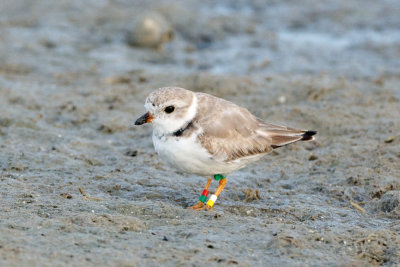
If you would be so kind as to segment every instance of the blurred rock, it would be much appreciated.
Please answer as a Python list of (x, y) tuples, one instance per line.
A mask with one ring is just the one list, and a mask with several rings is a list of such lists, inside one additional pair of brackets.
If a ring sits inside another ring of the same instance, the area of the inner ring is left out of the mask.
[(157, 49), (161, 49), (164, 43), (171, 41), (173, 38), (174, 33), (170, 25), (163, 16), (159, 14), (154, 12), (150, 12), (143, 15), (137, 18), (132, 29), (128, 33), (126, 39), (128, 44), (131, 46), (145, 47)]
[(105, 83), (109, 85), (122, 84), (129, 84), (131, 81), (130, 77), (124, 76), (110, 76), (105, 79)]
[(395, 212), (395, 211), (399, 212), (400, 210), (400, 191), (388, 191), (390, 192), (386, 192), (376, 204), (375, 208), (377, 211), (388, 212)]

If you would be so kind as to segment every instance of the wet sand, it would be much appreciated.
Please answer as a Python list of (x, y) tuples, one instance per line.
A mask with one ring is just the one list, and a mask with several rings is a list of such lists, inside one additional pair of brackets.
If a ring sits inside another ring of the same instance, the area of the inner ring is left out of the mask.
[[(316, 1), (276, 2), (253, 1), (232, 3), (225, 1), (212, 2), (180, 1), (175, 6), (153, 1), (9, 1), (0, 6), (0, 266), (54, 266), (77, 265), (147, 266), (174, 265), (213, 266), (296, 265), (363, 266), (370, 264), (393, 266), (400, 263), (400, 13), (397, 1), (337, 1), (333, 4)], [(247, 108), (257, 116), (269, 122), (318, 131), (317, 141), (308, 143), (297, 143), (277, 150), (256, 163), (229, 176), (227, 186), (210, 212), (195, 212), (186, 209), (196, 202), (207, 180), (201, 177), (178, 173), (159, 160), (152, 146), (151, 127), (133, 127), (135, 119), (143, 113), (145, 97), (157, 87), (174, 85), (223, 97)], [(168, 22), (174, 38), (157, 49), (128, 45), (127, 38), (134, 28), (135, 19), (147, 12), (156, 12)]]

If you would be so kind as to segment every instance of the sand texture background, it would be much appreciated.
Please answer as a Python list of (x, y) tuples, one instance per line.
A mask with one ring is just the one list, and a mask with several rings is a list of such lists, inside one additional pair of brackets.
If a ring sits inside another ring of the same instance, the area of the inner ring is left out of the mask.
[[(397, 0), (379, 1), (224, 1), (133, 1), (121, 0), (53, 1), (3, 0), (0, 9), (0, 266), (163, 266), (254, 266), (265, 265), (364, 266), (368, 264), (392, 266), (400, 263), (400, 7)], [(196, 212), (185, 209), (197, 201), (206, 180), (202, 177), (178, 173), (160, 161), (153, 149), (150, 126), (133, 127), (135, 119), (144, 113), (143, 103), (147, 95), (157, 87), (174, 85), (223, 97), (245, 107), (268, 122), (319, 131), (316, 142), (298, 143), (279, 149), (253, 164), (231, 175), (213, 210), (206, 212)], [(142, 17), (154, 18), (161, 40), (146, 48), (135, 28)], [(78, 187), (91, 198), (85, 200)]]

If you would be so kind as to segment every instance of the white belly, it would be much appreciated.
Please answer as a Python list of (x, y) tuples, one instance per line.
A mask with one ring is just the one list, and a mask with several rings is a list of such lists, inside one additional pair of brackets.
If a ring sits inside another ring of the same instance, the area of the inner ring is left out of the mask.
[(245, 166), (246, 162), (233, 162), (229, 163), (225, 162), (217, 161), (210, 155), (206, 149), (204, 149), (196, 139), (196, 135), (194, 134), (190, 137), (179, 137), (171, 136), (159, 138), (153, 134), (153, 141), (155, 149), (159, 156), (170, 165), (183, 172), (207, 176), (218, 174), (228, 174)]

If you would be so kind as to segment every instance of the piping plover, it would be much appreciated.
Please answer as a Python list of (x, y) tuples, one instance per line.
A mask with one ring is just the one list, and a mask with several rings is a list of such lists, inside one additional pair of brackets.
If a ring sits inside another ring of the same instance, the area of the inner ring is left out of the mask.
[[(179, 87), (165, 87), (152, 92), (147, 98), (145, 104), (146, 113), (135, 121), (135, 125), (140, 125), (151, 122), (153, 126), (153, 133), (152, 137), (155, 149), (161, 158), (174, 167), (183, 172), (209, 177), (206, 186), (197, 204), (190, 208), (197, 210), (212, 208), (218, 196), (223, 189), (227, 181), (227, 175), (245, 166), (250, 162), (258, 160), (273, 149), (298, 141), (305, 141), (314, 140), (315, 131), (301, 130), (267, 123), (254, 116), (246, 109), (226, 100), (205, 93), (193, 92)], [(212, 180), (210, 176), (219, 181), (219, 185), (215, 193), (207, 200), (209, 186)]]

